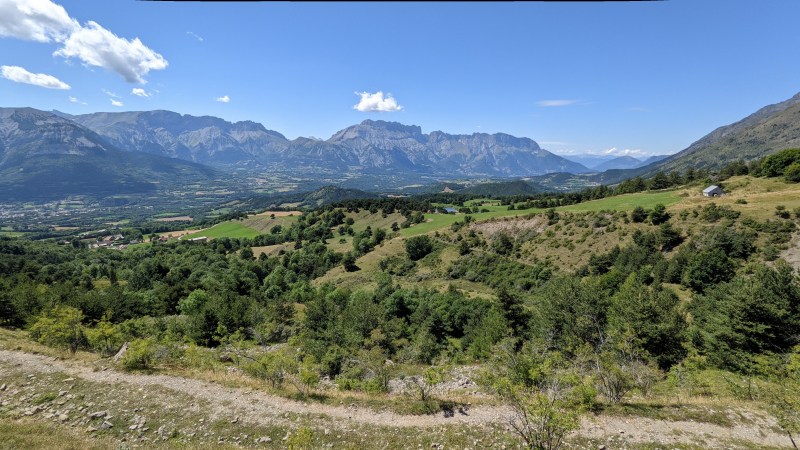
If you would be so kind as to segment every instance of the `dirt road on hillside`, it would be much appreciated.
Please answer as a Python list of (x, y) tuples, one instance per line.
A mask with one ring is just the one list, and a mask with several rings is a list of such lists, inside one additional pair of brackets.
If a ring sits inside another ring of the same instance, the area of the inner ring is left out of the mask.
[[(225, 387), (218, 384), (187, 378), (164, 375), (131, 374), (112, 370), (98, 370), (72, 361), (14, 351), (0, 350), (0, 384), (5, 383), (5, 377), (22, 373), (26, 375), (62, 373), (91, 382), (113, 385), (115, 389), (126, 389), (137, 391), (150, 387), (174, 391), (177, 395), (187, 395), (208, 405), (204, 413), (211, 419), (236, 417), (253, 424), (273, 424), (282, 422), (285, 413), (326, 416), (344, 428), (355, 424), (394, 427), (426, 428), (445, 425), (480, 426), (505, 423), (510, 411), (503, 407), (479, 406), (448, 418), (441, 414), (421, 416), (396, 414), (391, 412), (377, 411), (362, 407), (324, 405), (316, 403), (305, 403), (246, 389)], [(585, 437), (607, 439), (613, 448), (624, 443), (659, 442), (665, 444), (692, 444), (718, 448), (734, 441), (778, 448), (790, 448), (791, 444), (787, 436), (775, 432), (775, 422), (758, 414), (740, 413), (747, 420), (735, 421), (733, 426), (727, 427), (702, 422), (653, 420), (635, 417), (619, 417), (603, 415), (585, 419), (578, 434)], [(159, 400), (169, 405), (171, 400), (167, 396)]]

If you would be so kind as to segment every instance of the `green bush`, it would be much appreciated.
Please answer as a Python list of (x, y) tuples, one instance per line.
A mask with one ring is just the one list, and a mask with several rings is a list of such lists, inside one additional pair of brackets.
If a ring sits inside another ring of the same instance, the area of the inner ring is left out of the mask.
[(119, 328), (110, 322), (108, 316), (104, 316), (102, 320), (93, 328), (89, 328), (84, 331), (89, 345), (92, 349), (98, 352), (104, 357), (112, 356), (120, 347), (124, 340)]
[(156, 346), (154, 340), (149, 337), (144, 339), (137, 339), (131, 342), (127, 350), (123, 355), (120, 360), (122, 367), (127, 370), (146, 370), (152, 368), (156, 358)]
[(57, 306), (41, 316), (33, 325), (30, 330), (31, 337), (42, 344), (54, 347), (68, 349), (73, 355), (82, 346), (86, 343), (86, 338), (82, 321), (84, 316), (82, 312), (78, 309), (66, 306)]
[(786, 168), (784, 172), (784, 177), (786, 181), (793, 182), (795, 183), (800, 182), (800, 161), (796, 161)]
[(413, 261), (416, 261), (423, 258), (433, 251), (433, 242), (431, 238), (425, 235), (408, 238), (405, 243), (405, 248), (409, 258)]

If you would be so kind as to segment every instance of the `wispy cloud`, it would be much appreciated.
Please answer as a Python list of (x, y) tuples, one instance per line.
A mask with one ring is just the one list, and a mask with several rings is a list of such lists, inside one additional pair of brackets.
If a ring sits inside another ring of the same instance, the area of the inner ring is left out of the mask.
[(204, 41), (204, 38), (195, 33), (191, 31), (187, 31), (186, 34), (196, 39), (197, 41), (202, 42)]
[(604, 150), (600, 153), (601, 155), (622, 156), (630, 156), (634, 157), (647, 156), (651, 156), (652, 153), (644, 151), (640, 149), (620, 149), (613, 147), (608, 149)]
[(227, 95), (222, 96), (215, 99), (217, 100), (215, 101), (223, 103), (229, 103), (230, 101), (230, 97)]
[(8, 66), (4, 65), (0, 67), (0, 74), (5, 78), (14, 82), (28, 84), (50, 89), (56, 89), (67, 90), (71, 88), (68, 84), (51, 75), (40, 73), (33, 73), (19, 66)]
[(133, 88), (131, 92), (131, 94), (137, 96), (146, 98), (151, 96), (153, 94), (141, 88)]
[(102, 92), (110, 97), (116, 98), (120, 98), (120, 95), (116, 94), (116, 93), (111, 91), (104, 88), (100, 90), (102, 91)]
[(541, 107), (556, 107), (567, 106), (572, 105), (578, 103), (578, 100), (570, 99), (553, 99), (549, 100), (541, 100), (535, 103)]
[(79, 101), (76, 97), (70, 96), (69, 95), (68, 99), (70, 103), (78, 103)]
[(381, 90), (375, 93), (363, 92), (356, 92), (355, 94), (360, 96), (360, 100), (358, 104), (354, 105), (353, 108), (361, 112), (394, 112), (402, 110), (404, 108), (399, 105), (390, 92), (385, 95)]
[(565, 146), (569, 144), (567, 142), (559, 141), (541, 141), (537, 142), (541, 145), (554, 146)]
[(89, 21), (82, 25), (68, 14), (64, 7), (49, 0), (0, 0), (0, 35), (25, 40), (48, 43), (55, 42), (61, 45), (52, 55), (70, 59), (75, 58), (88, 67), (99, 67), (115, 72), (131, 83), (146, 83), (144, 77), (152, 70), (161, 70), (167, 68), (168, 62), (164, 57), (143, 44), (139, 38), (129, 39), (120, 37), (93, 21)]
[(109, 99), (112, 105), (112, 106), (119, 107), (123, 107), (124, 105), (125, 104), (121, 101), (112, 98), (110, 99)]

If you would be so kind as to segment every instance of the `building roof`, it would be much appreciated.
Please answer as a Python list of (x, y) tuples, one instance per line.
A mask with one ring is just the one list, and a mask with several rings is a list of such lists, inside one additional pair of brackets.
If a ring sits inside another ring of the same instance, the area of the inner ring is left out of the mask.
[(721, 190), (723, 189), (716, 185), (712, 185), (703, 190), (703, 193), (708, 193), (712, 192), (716, 190)]

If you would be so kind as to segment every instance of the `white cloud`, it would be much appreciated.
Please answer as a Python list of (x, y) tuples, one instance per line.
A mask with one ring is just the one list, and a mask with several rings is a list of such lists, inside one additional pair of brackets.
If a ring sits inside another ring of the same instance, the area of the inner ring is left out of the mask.
[(69, 102), (74, 103), (78, 103), (79, 101), (76, 97), (70, 96), (68, 98)]
[(131, 92), (131, 94), (137, 96), (146, 98), (151, 96), (153, 94), (141, 88), (133, 88)]
[(100, 90), (105, 94), (111, 97), (118, 98), (120, 98), (120, 96), (114, 92), (108, 90), (103, 88), (103, 89)]
[(72, 19), (63, 7), (48, 0), (0, 0), (0, 35), (19, 39), (43, 42), (49, 42), (53, 41), (60, 42), (67, 38), (73, 31), (79, 28), (79, 24), (76, 20)]
[(68, 84), (51, 75), (40, 73), (32, 73), (22, 67), (16, 66), (8, 66), (4, 65), (0, 67), (0, 74), (5, 78), (11, 81), (33, 85), (50, 89), (56, 89), (67, 90), (71, 88)]
[(112, 105), (116, 107), (123, 107), (124, 105), (124, 103), (118, 100), (112, 98), (110, 99), (109, 99)]
[(204, 38), (195, 33), (191, 31), (187, 31), (186, 34), (196, 39), (197, 41), (202, 42), (204, 41)]
[(146, 83), (144, 76), (148, 74), (150, 70), (161, 70), (166, 68), (168, 64), (167, 60), (162, 56), (146, 46), (137, 38), (129, 40), (117, 36), (94, 21), (89, 21), (87, 25), (72, 33), (64, 42), (62, 48), (56, 51), (54, 55), (66, 58), (77, 58), (87, 65), (101, 67), (115, 72), (122, 76), (128, 83)]
[(168, 62), (164, 57), (143, 44), (137, 37), (131, 40), (120, 37), (93, 21), (89, 21), (83, 26), (69, 15), (63, 7), (49, 0), (0, 0), (0, 36), (5, 36), (41, 42), (56, 42), (63, 45), (53, 54), (67, 59), (76, 58), (87, 66), (101, 67), (119, 74), (127, 81), (133, 83), (146, 83), (144, 77), (152, 70), (161, 70), (167, 68)]
[(567, 106), (575, 104), (579, 101), (578, 100), (566, 99), (555, 99), (553, 100), (542, 100), (537, 102), (536, 104), (541, 107), (554, 107)]
[(217, 98), (216, 99), (217, 102), (228, 103), (230, 102), (230, 97), (227, 95), (222, 96)]
[(604, 150), (600, 153), (601, 155), (622, 156), (629, 156), (636, 157), (647, 156), (651, 156), (651, 153), (646, 152), (640, 149), (620, 149), (613, 147), (608, 149)]
[(394, 112), (402, 110), (404, 108), (399, 105), (394, 97), (389, 92), (384, 98), (384, 94), (381, 90), (375, 93), (363, 92), (356, 92), (355, 94), (360, 96), (360, 100), (358, 104), (354, 105), (353, 108), (361, 112)]

